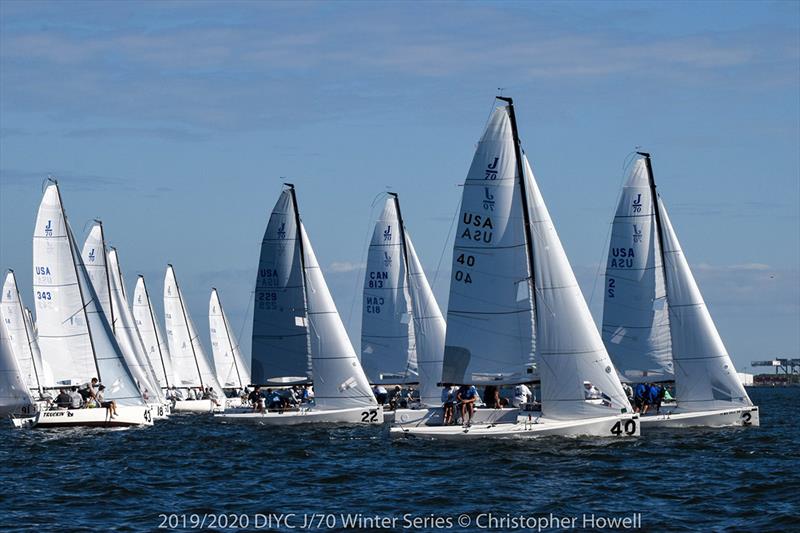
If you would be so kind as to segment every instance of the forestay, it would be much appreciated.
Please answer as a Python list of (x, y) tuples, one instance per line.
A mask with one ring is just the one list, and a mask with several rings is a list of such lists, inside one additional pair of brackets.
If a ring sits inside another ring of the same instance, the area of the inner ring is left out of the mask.
[(542, 388), (542, 411), (548, 418), (563, 419), (575, 419), (608, 416), (632, 410), (583, 297), (531, 169), (527, 157), (523, 157), (523, 168), (529, 207), (534, 263), (534, 274), (537, 308), (536, 353)]
[(733, 405), (753, 405), (737, 375), (736, 371), (711, 317), (690, 269), (666, 210), (663, 201), (659, 199), (660, 214), (664, 244), (664, 262), (669, 304), (672, 352), (675, 368), (676, 397), (680, 408), (693, 411), (729, 408)]
[(631, 382), (652, 381), (668, 381), (674, 379), (670, 340), (668, 311), (660, 249), (654, 207), (648, 175), (644, 159), (637, 159), (623, 188), (614, 220), (606, 268), (602, 334), (605, 345), (623, 379)]
[(471, 383), (514, 384), (533, 380), (534, 366), (534, 312), (519, 184), (517, 180), (514, 144), (507, 107), (500, 107), (494, 111), (479, 143), (464, 185), (458, 225), (454, 244), (442, 381), (449, 383)]
[(211, 387), (221, 394), (222, 387), (218, 383), (212, 362), (208, 358), (200, 343), (196, 329), (185, 305), (182, 294), (178, 285), (172, 265), (168, 265), (164, 283), (164, 303), (167, 335), (172, 363), (177, 375), (182, 380), (175, 386), (184, 387)]
[(289, 382), (310, 382), (311, 368), (301, 253), (296, 214), (291, 189), (282, 192), (272, 212), (263, 238), (255, 290), (252, 342), (252, 382), (258, 384)]
[(27, 314), (22, 305), (14, 272), (9, 270), (5, 279), (0, 300), (0, 316), (6, 328), (12, 352), (19, 366), (22, 378), (29, 390), (42, 390), (42, 382), (44, 378), (39, 377), (45, 373), (40, 352), (33, 328), (29, 324)]
[(156, 373), (156, 377), (162, 388), (169, 387), (176, 381), (174, 377), (167, 343), (155, 316), (145, 282), (144, 277), (139, 275), (137, 281), (134, 292), (132, 310), (134, 319), (151, 366)]
[(365, 374), (356, 355), (332, 298), (308, 238), (301, 223), (300, 227), (305, 263), (306, 292), (308, 301), (308, 319), (315, 398), (316, 406), (320, 409), (338, 409), (375, 406), (376, 402)]
[(402, 243), (403, 232), (400, 228), (395, 196), (390, 196), (386, 201), (382, 212), (376, 223), (369, 248), (363, 290), (361, 341), (361, 363), (370, 382), (404, 383), (417, 381), (417, 356), (415, 342), (414, 322), (412, 315), (404, 247)]
[(225, 388), (243, 388), (249, 384), (249, 374), (243, 360), (239, 347), (231, 330), (230, 325), (221, 303), (217, 290), (213, 288), (209, 303), (209, 320), (210, 336), (213, 357), (218, 379)]

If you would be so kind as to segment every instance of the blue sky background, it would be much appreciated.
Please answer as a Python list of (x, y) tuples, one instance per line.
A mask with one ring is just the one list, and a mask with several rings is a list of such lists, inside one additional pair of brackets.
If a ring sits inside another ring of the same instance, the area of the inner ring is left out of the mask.
[(137, 273), (143, 273), (159, 310), (165, 263), (173, 263), (197, 326), (207, 340), (207, 301), (215, 285), (248, 354), (252, 292), (261, 238), (284, 177), (297, 185), (302, 216), (356, 349), (359, 343), (361, 270), (369, 234), (378, 212), (374, 198), (389, 187), (399, 193), (407, 225), (444, 311), (448, 286), (452, 223), (471, 158), (499, 86), (516, 99), (521, 137), (572, 264), (597, 321), (603, 308), (600, 278), (625, 159), (638, 145), (652, 152), (657, 181), (698, 282), (735, 363), (742, 370), (753, 360), (800, 353), (800, 2), (496, 2), (488, 3), (142, 2), (26, 2), (0, 1), (0, 267), (16, 269), (24, 296), (31, 305), (31, 237), (43, 179), (51, 172), (59, 178), (69, 218), (79, 240), (85, 237), (91, 218), (103, 219), (110, 243), (118, 247), (130, 291)]

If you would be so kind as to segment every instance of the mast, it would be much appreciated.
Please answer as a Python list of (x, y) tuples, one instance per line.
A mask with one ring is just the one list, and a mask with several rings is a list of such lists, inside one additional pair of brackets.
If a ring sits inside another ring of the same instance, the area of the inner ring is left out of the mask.
[(528, 199), (524, 176), (524, 171), (521, 152), (521, 143), (519, 137), (513, 101), (511, 97), (496, 96), (496, 98), (508, 104), (510, 122), (511, 124), (517, 171), (519, 182), (524, 224), (527, 256), (530, 275), (530, 281), (534, 318), (536, 324), (538, 327), (538, 310), (534, 267), (535, 263), (532, 243), (531, 224), (528, 203)]
[[(412, 285), (410, 276), (410, 272), (407, 249), (406, 238), (404, 223), (400, 207), (398, 194), (393, 192), (388, 192), (389, 196), (393, 198), (397, 214), (399, 228), (401, 251), (405, 268), (405, 277), (409, 295), (412, 300), (408, 310), (411, 316), (413, 325), (414, 312), (413, 314), (414, 307), (413, 302), (416, 298), (412, 289)], [(408, 379), (408, 361), (407, 359), (406, 374), (405, 378)], [(413, 332), (416, 336), (416, 327)]]
[[(88, 314), (86, 310), (87, 305), (81, 284), (77, 265), (75, 260), (77, 247), (74, 241), (67, 219), (59, 189), (56, 179), (48, 178), (56, 185), (56, 193), (58, 194), (59, 204), (64, 221), (65, 229), (69, 245), (79, 293), (83, 304), (81, 310), (84, 315), (84, 319), (86, 323), (89, 339), (98, 380), (100, 383), (102, 381), (97, 360), (97, 356), (92, 333), (89, 325)], [(102, 307), (100, 311), (102, 314)]]
[(163, 352), (161, 348), (161, 342), (158, 336), (158, 331), (149, 295), (143, 274), (138, 276), (142, 281), (142, 285), (144, 289), (144, 292), (150, 314), (151, 320), (154, 330), (154, 334), (159, 352), (159, 358), (161, 362), (167, 388), (170, 388), (168, 374), (164, 363)]
[(15, 289), (17, 296), (17, 300), (18, 306), (22, 313), (20, 317), (26, 334), (26, 338), (31, 358), (31, 362), (36, 380), (40, 396), (43, 395), (43, 391), (39, 377), (35, 357), (33, 358), (32, 343), (28, 329), (25, 311), (23, 307), (21, 298), (13, 269), (9, 269), (9, 271), (13, 276)]
[(103, 223), (99, 220), (95, 218), (95, 222), (100, 225), (101, 244), (102, 248), (101, 252), (103, 255), (105, 268), (104, 268), (106, 276), (106, 283), (108, 294), (111, 324), (112, 332), (116, 335), (115, 329), (114, 306), (111, 291), (108, 257), (106, 253), (106, 246)]
[[(655, 218), (657, 236), (659, 244), (659, 253), (662, 264), (662, 272), (666, 269), (665, 253), (663, 235), (661, 216), (660, 212), (658, 199), (651, 162), (650, 154), (646, 152), (635, 152), (639, 155), (644, 156), (648, 179), (649, 186), (652, 198), (652, 202)], [(665, 294), (667, 292), (667, 276), (664, 275)]]
[(237, 374), (237, 378), (239, 382), (239, 386), (242, 387), (243, 386), (238, 366), (234, 352), (234, 346), (230, 334), (227, 322), (220, 299), (216, 288), (211, 287), (217, 297), (217, 302), (219, 306), (220, 314), (222, 318), (223, 326), (225, 330), (228, 341), (229, 346), (231, 350), (231, 356), (233, 360), (235, 369)]
[(195, 362), (201, 387), (205, 388), (202, 377), (202, 373), (200, 369), (193, 341), (189, 327), (188, 319), (181, 293), (172, 265), (168, 263), (168, 267), (173, 270), (173, 278), (175, 282), (177, 296), (179, 300), (186, 328), (190, 338), (190, 344)]
[[(293, 208), (296, 227), (296, 236), (299, 244), (301, 268), (302, 275), (304, 303), (305, 307), (304, 312), (306, 321), (309, 320), (308, 300), (307, 295), (307, 279), (305, 263), (305, 254), (302, 236), (302, 229), (297, 202), (295, 188), (293, 184), (289, 183), (283, 183), (289, 189)], [(308, 334), (309, 327), (306, 324), (306, 344), (307, 356), (311, 359), (311, 353), (310, 338)], [(312, 379), (313, 377), (313, 366), (312, 368)]]

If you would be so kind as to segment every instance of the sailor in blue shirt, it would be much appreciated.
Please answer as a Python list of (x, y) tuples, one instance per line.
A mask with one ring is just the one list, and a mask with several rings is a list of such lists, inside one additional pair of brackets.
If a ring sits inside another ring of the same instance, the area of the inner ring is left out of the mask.
[(465, 426), (470, 426), (474, 414), (475, 404), (478, 397), (478, 393), (476, 387), (473, 385), (461, 385), (457, 394), (457, 400), (461, 406), (461, 414), (462, 424)]

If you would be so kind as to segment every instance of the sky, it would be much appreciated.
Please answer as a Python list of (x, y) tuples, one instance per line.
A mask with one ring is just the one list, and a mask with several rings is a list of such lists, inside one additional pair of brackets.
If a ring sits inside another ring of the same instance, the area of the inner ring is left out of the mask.
[(173, 264), (192, 316), (208, 348), (207, 313), (210, 287), (216, 287), (245, 353), (249, 353), (253, 290), (262, 234), (284, 180), (296, 183), (300, 212), (343, 319), (358, 352), (364, 263), (368, 241), (385, 190), (399, 192), (405, 222), (444, 313), (447, 301), (454, 221), (466, 172), (499, 88), (515, 99), (520, 135), (556, 227), (596, 321), (602, 316), (602, 269), (626, 160), (637, 147), (652, 152), (655, 178), (716, 325), (739, 371), (751, 362), (779, 356), (800, 357), (800, 3), (796, 2), (213, 2), (46, 2), (1, 0), (0, 5), (0, 267), (16, 270), (23, 296), (32, 307), (31, 237), (45, 177), (57, 176), (69, 219), (79, 242), (86, 238), (92, 218), (103, 219), (109, 244), (117, 246), (130, 293), (137, 273), (144, 274), (158, 312), (166, 263)]

